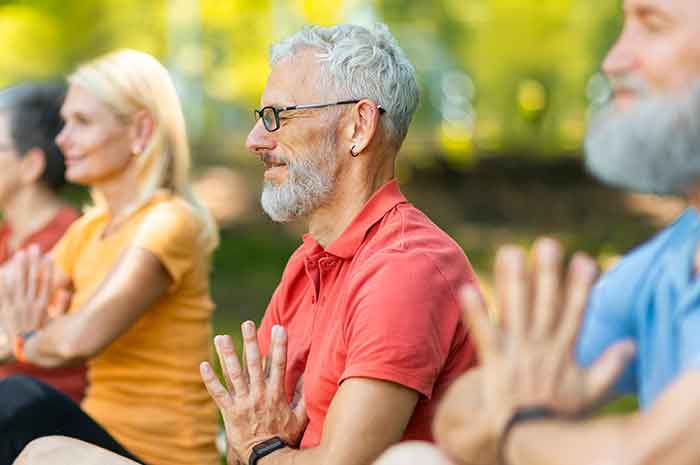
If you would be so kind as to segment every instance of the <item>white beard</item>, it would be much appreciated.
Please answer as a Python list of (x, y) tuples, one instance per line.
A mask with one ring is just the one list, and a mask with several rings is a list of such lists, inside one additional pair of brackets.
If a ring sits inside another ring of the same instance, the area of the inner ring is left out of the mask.
[(308, 153), (302, 154), (297, 161), (285, 160), (288, 171), (287, 177), (281, 185), (276, 185), (269, 181), (265, 181), (261, 198), (262, 208), (271, 219), (276, 222), (289, 222), (299, 218), (305, 217), (326, 203), (332, 195), (335, 186), (337, 162), (335, 154), (335, 134), (320, 142), (317, 147), (311, 147)]
[(586, 164), (589, 171), (604, 182), (633, 191), (666, 195), (684, 195), (691, 184), (700, 180), (700, 86), (693, 86), (690, 90), (676, 95), (643, 96), (629, 108), (623, 111), (617, 111), (609, 105), (593, 117), (585, 142)]

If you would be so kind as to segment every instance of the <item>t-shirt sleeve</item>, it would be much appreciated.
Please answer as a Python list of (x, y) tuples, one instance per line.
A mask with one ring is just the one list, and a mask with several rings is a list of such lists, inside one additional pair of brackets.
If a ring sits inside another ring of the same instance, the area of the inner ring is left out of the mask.
[[(577, 344), (577, 360), (584, 366), (590, 366), (613, 344), (624, 339), (635, 339), (634, 320), (634, 314), (630, 307), (630, 301), (620, 297), (625, 292), (615, 292), (621, 290), (618, 281), (624, 279), (624, 275), (605, 275), (592, 291)], [(613, 388), (615, 394), (619, 395), (637, 392), (637, 360), (636, 355), (628, 364)]]
[(205, 253), (199, 239), (202, 228), (201, 224), (188, 207), (171, 202), (164, 202), (154, 207), (145, 217), (135, 234), (132, 245), (146, 250), (155, 255), (167, 271), (173, 282), (171, 290), (176, 288), (181, 284), (183, 277), (192, 270), (201, 253)]
[(349, 291), (353, 293), (344, 330), (345, 344), (347, 352), (345, 368), (339, 382), (355, 377), (385, 380), (413, 389), (427, 398), (432, 396), (434, 384), (442, 370), (449, 354), (453, 339), (461, 322), (461, 314), (456, 295), (457, 288), (464, 283), (449, 282), (430, 257), (419, 254), (406, 255), (373, 264), (370, 269), (354, 278)]

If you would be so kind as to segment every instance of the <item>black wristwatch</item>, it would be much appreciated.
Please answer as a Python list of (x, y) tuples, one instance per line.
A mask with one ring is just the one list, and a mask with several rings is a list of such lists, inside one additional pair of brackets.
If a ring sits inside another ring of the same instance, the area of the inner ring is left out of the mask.
[(284, 448), (289, 446), (280, 438), (278, 437), (274, 437), (264, 441), (255, 445), (251, 453), (248, 463), (248, 465), (257, 465), (257, 462), (262, 458), (280, 449)]

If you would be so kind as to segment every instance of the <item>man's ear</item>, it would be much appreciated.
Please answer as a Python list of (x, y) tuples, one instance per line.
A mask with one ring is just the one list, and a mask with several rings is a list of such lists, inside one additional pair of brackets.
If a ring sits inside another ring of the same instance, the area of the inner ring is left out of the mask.
[(133, 154), (140, 155), (148, 145), (151, 139), (155, 125), (155, 121), (149, 111), (145, 110), (139, 110), (133, 117), (131, 132), (131, 150)]
[(349, 115), (350, 120), (347, 126), (346, 138), (349, 145), (348, 150), (353, 156), (357, 156), (363, 152), (370, 144), (376, 135), (379, 125), (380, 111), (378, 105), (374, 102), (367, 99), (362, 99), (352, 109)]
[(46, 161), (44, 153), (42, 149), (35, 147), (26, 152), (26, 153), (21, 159), (21, 164), (20, 177), (24, 185), (25, 184), (31, 184), (39, 181), (43, 175), (46, 168)]

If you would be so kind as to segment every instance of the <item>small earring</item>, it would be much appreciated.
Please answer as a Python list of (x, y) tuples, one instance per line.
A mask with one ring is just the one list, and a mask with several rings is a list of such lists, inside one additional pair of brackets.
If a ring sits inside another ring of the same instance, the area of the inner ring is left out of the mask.
[(350, 150), (350, 153), (353, 158), (358, 156), (360, 154), (359, 152), (357, 153), (354, 152), (356, 146), (354, 145), (353, 145)]

